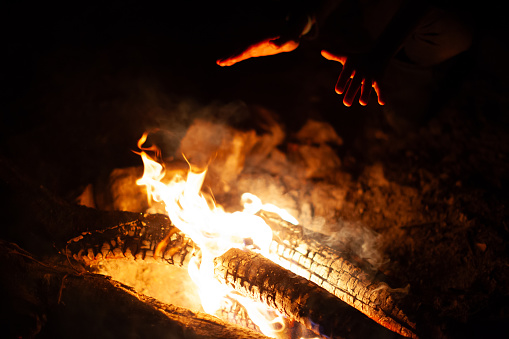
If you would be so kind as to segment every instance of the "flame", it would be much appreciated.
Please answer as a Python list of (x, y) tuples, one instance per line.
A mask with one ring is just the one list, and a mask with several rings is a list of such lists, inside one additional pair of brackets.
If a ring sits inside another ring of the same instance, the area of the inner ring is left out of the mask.
[[(277, 213), (286, 220), (297, 225), (298, 221), (287, 212), (271, 204), (263, 204), (259, 198), (252, 194), (248, 193), (243, 194), (241, 200), (244, 205), (244, 210), (231, 213), (225, 212), (223, 208), (215, 202), (211, 195), (200, 191), (208, 169), (195, 169), (188, 161), (189, 169), (186, 175), (176, 174), (167, 184), (161, 181), (165, 176), (165, 167), (160, 158), (160, 151), (154, 146), (147, 148), (142, 148), (147, 138), (146, 132), (137, 144), (141, 151), (138, 153), (144, 162), (144, 174), (136, 183), (146, 186), (150, 201), (163, 202), (168, 216), (175, 226), (188, 235), (199, 247), (201, 251), (201, 259), (194, 257), (189, 266), (188, 272), (194, 283), (198, 286), (203, 308), (207, 313), (213, 314), (219, 309), (224, 298), (228, 297), (241, 303), (246, 309), (251, 319), (266, 336), (276, 337), (278, 332), (284, 330), (284, 324), (282, 315), (262, 304), (241, 296), (234, 292), (231, 288), (222, 285), (213, 278), (213, 259), (223, 254), (231, 248), (236, 248), (254, 251), (266, 257), (270, 257), (269, 249), (272, 238), (272, 231), (262, 218), (255, 215), (261, 209)], [(154, 153), (156, 157), (151, 157), (146, 151)], [(155, 255), (159, 255), (157, 249)]]

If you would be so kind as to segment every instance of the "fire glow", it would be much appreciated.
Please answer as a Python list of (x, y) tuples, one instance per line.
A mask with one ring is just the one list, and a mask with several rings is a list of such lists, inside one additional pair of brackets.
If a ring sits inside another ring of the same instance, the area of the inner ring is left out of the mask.
[[(226, 297), (235, 300), (245, 307), (251, 319), (265, 335), (275, 337), (284, 327), (282, 315), (262, 304), (241, 296), (230, 288), (219, 283), (213, 276), (213, 259), (223, 254), (231, 248), (254, 251), (270, 259), (269, 247), (272, 240), (272, 230), (262, 219), (254, 214), (262, 209), (279, 214), (283, 219), (294, 224), (298, 224), (297, 220), (286, 211), (270, 204), (263, 204), (259, 198), (249, 193), (244, 193), (241, 199), (245, 210), (232, 213), (225, 212), (223, 208), (215, 202), (211, 194), (200, 192), (208, 169), (196, 169), (188, 162), (190, 168), (186, 175), (177, 174), (166, 184), (161, 181), (165, 176), (164, 164), (160, 159), (160, 151), (154, 146), (147, 148), (142, 147), (148, 137), (146, 132), (139, 141), (138, 145), (144, 165), (144, 174), (137, 182), (138, 185), (144, 185), (147, 189), (149, 202), (163, 202), (168, 216), (175, 226), (185, 233), (197, 244), (201, 251), (201, 258), (197, 256), (193, 258), (189, 266), (188, 273), (193, 281), (198, 287), (203, 309), (208, 313), (214, 315), (220, 308)], [(157, 248), (153, 256), (159, 256)], [(155, 153), (153, 157), (146, 152)]]

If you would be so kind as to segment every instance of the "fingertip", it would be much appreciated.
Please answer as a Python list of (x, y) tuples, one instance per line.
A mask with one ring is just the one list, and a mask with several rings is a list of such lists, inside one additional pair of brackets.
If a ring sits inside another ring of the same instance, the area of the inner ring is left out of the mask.
[(361, 89), (361, 94), (359, 99), (359, 103), (363, 106), (365, 106), (368, 104), (371, 93), (372, 86), (369, 80), (364, 79), (362, 82)]
[(347, 57), (346, 56), (338, 55), (333, 54), (325, 50), (321, 50), (321, 54), (325, 59), (333, 61), (336, 61), (344, 65), (347, 59)]
[(373, 87), (377, 95), (378, 99), (379, 106), (380, 105), (385, 105), (386, 101), (383, 98), (381, 94), (380, 87), (378, 83), (379, 82), (375, 82), (377, 81), (373, 82)]
[(220, 59), (216, 61), (216, 64), (222, 67), (229, 66), (231, 66), (236, 63), (236, 61), (232, 59)]
[(321, 50), (321, 53), (322, 57), (327, 58), (325, 59), (331, 60), (331, 56), (329, 52), (325, 50)]
[(336, 81), (335, 89), (336, 93), (340, 94), (340, 95), (344, 93), (349, 87), (349, 85), (351, 82), (351, 78), (346, 76), (344, 71), (343, 70), (339, 77), (337, 83)]
[(349, 98), (348, 93), (344, 96), (343, 100), (343, 104), (347, 107), (351, 107), (354, 101), (353, 98)]

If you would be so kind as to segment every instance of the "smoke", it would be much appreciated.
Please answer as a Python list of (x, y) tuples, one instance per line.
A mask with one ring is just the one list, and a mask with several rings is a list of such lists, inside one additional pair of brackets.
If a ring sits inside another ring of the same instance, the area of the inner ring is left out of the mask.
[[(320, 239), (316, 239), (322, 244), (342, 252), (350, 253), (368, 263), (374, 271), (378, 269), (388, 261), (383, 257), (382, 246), (382, 240), (381, 235), (359, 222), (351, 222), (339, 219), (336, 224), (330, 228), (335, 230), (325, 235), (321, 233)], [(311, 224), (316, 231), (321, 226), (325, 226), (325, 218), (315, 217)], [(310, 236), (309, 231), (305, 236)]]

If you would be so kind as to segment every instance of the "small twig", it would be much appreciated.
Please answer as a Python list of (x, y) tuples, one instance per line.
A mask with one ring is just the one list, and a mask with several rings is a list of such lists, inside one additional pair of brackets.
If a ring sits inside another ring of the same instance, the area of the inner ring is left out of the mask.
[(58, 297), (57, 304), (59, 304), (61, 303), (61, 299), (63, 290), (65, 287), (65, 280), (68, 276), (68, 274), (67, 274), (62, 278), (61, 285), (59, 291)]

